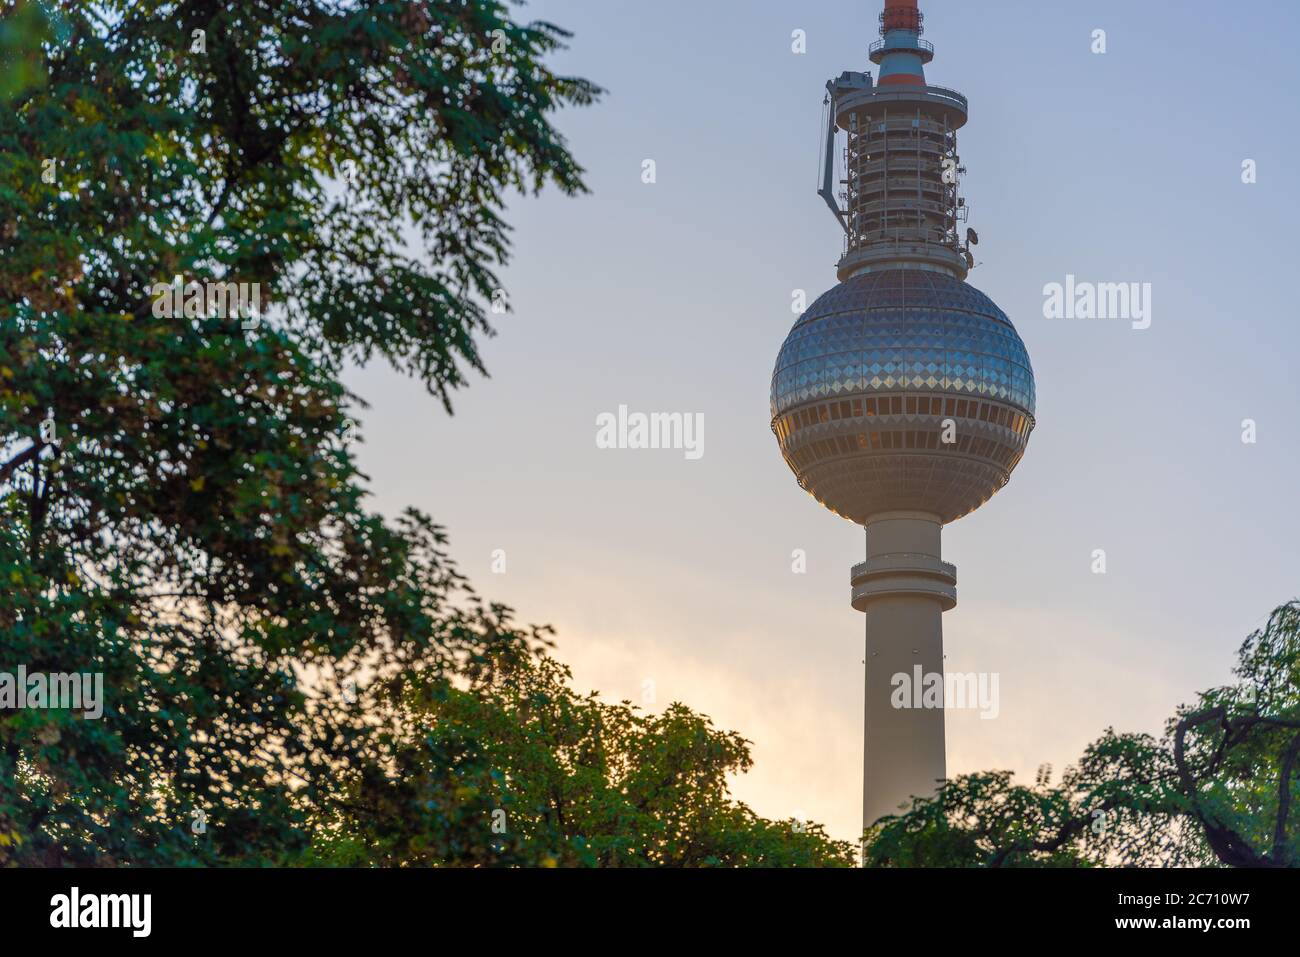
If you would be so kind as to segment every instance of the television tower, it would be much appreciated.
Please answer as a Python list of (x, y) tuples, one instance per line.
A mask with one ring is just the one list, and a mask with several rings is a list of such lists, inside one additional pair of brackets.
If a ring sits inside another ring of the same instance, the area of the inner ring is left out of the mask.
[[(943, 705), (918, 707), (895, 691), (918, 674), (943, 678), (942, 613), (956, 604), (956, 569), (941, 559), (941, 528), (983, 504), (1009, 480), (1034, 428), (1034, 378), (1026, 349), (1009, 319), (986, 295), (966, 283), (977, 235), (969, 228), (959, 235), (969, 211), (960, 195), (957, 132), (968, 120), (968, 100), (955, 91), (927, 84), (923, 68), (934, 56), (916, 0), (886, 0), (870, 55), (880, 74), (845, 72), (827, 84), (827, 115), (822, 195), (846, 236), (836, 284), (798, 318), (778, 355), (771, 385), (771, 423), (783, 456), (801, 486), (822, 505), (866, 530), (866, 558), (851, 571), (851, 605), (866, 616), (863, 827), (897, 810), (912, 796), (931, 796), (946, 773)], [(839, 200), (833, 191), (837, 131), (846, 133)]]

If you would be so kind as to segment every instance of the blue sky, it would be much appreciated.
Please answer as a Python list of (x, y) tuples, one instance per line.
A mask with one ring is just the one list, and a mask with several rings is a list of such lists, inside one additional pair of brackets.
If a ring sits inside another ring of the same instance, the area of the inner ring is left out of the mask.
[[(834, 283), (840, 230), (815, 194), (823, 82), (847, 69), (873, 70), (865, 51), (876, 35), (877, 2), (546, 0), (523, 7), (521, 17), (551, 20), (576, 33), (555, 68), (588, 77), (610, 90), (597, 106), (557, 117), (593, 193), (573, 200), (552, 192), (511, 202), (515, 259), (501, 275), (512, 307), (483, 351), (491, 375), (460, 393), (453, 418), (415, 384), (380, 365), (353, 372), (349, 383), (369, 401), (361, 458), (383, 510), (416, 504), (450, 528), (454, 555), (485, 596), (515, 605), (523, 619), (556, 625), (559, 657), (573, 665), (578, 685), (659, 708), (680, 699), (752, 739), (757, 765), (734, 789), (765, 816), (812, 816), (849, 838), (860, 815), (862, 616), (849, 607), (848, 567), (863, 556), (863, 532), (820, 507), (796, 486), (767, 426), (772, 362), (793, 321), (791, 292), (804, 288), (810, 301)], [(949, 773), (1007, 767), (1026, 780), (1046, 761), (1061, 769), (1106, 727), (1151, 731), (1200, 688), (1227, 680), (1236, 647), (1275, 605), (1300, 594), (1295, 497), (1300, 389), (1293, 227), (1300, 191), (1288, 158), (1300, 154), (1296, 121), (1298, 5), (1280, 2), (921, 2), (936, 55), (927, 79), (968, 95), (972, 112), (959, 141), (980, 264), (968, 278), (1007, 312), (1027, 345), (1037, 379), (1038, 427), (1008, 488), (944, 531), (944, 557), (959, 567), (958, 607), (943, 618), (949, 669), (1000, 673), (1001, 715), (992, 721), (957, 712), (948, 716)], [(1043, 287), (1070, 274), (1083, 281), (1151, 283), (1152, 326), (1136, 331), (1124, 320), (1046, 320)], [(596, 416), (619, 408), (704, 414), (704, 456), (664, 450), (597, 449)], [(791, 573), (792, 550), (807, 552), (807, 574)], [(1106, 30), (1107, 53), (1090, 53), (1093, 30)], [(1243, 444), (1241, 421), (1257, 421), (1257, 443)], [(1257, 162), (1258, 182), (1241, 183), (1244, 159)], [(806, 31), (807, 53), (790, 52), (794, 29)], [(641, 182), (643, 160), (655, 160), (657, 182)], [(1107, 574), (1090, 570), (1097, 548), (1106, 550)], [(493, 550), (506, 552), (505, 574), (491, 572)]]

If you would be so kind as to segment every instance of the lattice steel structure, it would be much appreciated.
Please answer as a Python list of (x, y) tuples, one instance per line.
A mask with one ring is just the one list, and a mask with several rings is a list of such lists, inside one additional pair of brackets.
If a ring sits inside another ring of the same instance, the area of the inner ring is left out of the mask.
[(934, 262), (966, 275), (966, 244), (958, 236), (959, 224), (966, 220), (967, 210), (958, 194), (956, 130), (965, 122), (965, 111), (957, 106), (956, 94), (875, 92), (866, 100), (836, 91), (836, 125), (848, 133), (844, 151), (847, 222), (845, 256), (840, 266), (842, 279), (868, 263), (896, 261)]

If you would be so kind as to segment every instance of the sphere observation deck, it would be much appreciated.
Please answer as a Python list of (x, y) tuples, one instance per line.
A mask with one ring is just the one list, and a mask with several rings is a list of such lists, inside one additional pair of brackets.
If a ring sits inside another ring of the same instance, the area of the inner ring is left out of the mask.
[(867, 272), (847, 279), (822, 295), (799, 317), (778, 354), (771, 390), (772, 427), (784, 457), (802, 487), (827, 508), (860, 525), (872, 516), (894, 511), (926, 512), (948, 523), (976, 509), (1007, 483), (1034, 426), (1034, 378), (1027, 351), (1009, 319), (985, 294), (953, 276), (927, 269), (897, 268)]

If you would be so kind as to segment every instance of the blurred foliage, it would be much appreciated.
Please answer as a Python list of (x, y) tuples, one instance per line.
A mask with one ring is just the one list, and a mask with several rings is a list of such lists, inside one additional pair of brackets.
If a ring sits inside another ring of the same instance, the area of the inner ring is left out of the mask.
[[(549, 23), (517, 24), (496, 0), (451, 4), (405, 0), (51, 0), (3, 6), (4, 110), (0, 110), (0, 671), (104, 672), (104, 717), (41, 709), (0, 711), (0, 865), (523, 864), (804, 862), (839, 853), (816, 833), (795, 837), (724, 798), (724, 773), (749, 766), (743, 742), (680, 708), (659, 719), (625, 714), (604, 746), (627, 762), (639, 740), (650, 746), (635, 815), (615, 810), (618, 776), (598, 788), (593, 765), (564, 780), (571, 730), (554, 727), (556, 756), (542, 755), (548, 739), (488, 676), (508, 667), (530, 689), (556, 675), (540, 650), (545, 632), (515, 625), (507, 609), (482, 602), (446, 558), (442, 530), (414, 510), (390, 520), (367, 510), (348, 409), (362, 403), (339, 383), (344, 362), (381, 358), (419, 379), (444, 406), (481, 364), (477, 346), (510, 244), (503, 203), (510, 192), (583, 192), (581, 172), (547, 117), (561, 106), (589, 104), (601, 92), (587, 81), (555, 75), (543, 61), (568, 35)], [(156, 317), (151, 288), (174, 278), (260, 284), (263, 324), (249, 336), (229, 316)], [(540, 781), (560, 791), (564, 817), (547, 818)], [(491, 825), (504, 807), (515, 830), (495, 835)], [(665, 804), (670, 793), (697, 799), (695, 810)], [(53, 444), (39, 434), (47, 413), (57, 425)], [(499, 724), (509, 714), (521, 721), (508, 735)]]
[(1292, 601), (1273, 610), (1266, 626), (1250, 635), (1239, 650), (1235, 684), (1202, 692), (1195, 705), (1181, 707), (1160, 738), (1107, 730), (1054, 787), (1043, 773), (1034, 786), (1015, 785), (1009, 771), (965, 775), (946, 782), (932, 799), (914, 799), (906, 812), (882, 818), (867, 831), (865, 860), (868, 866), (1017, 867), (1052, 866), (1205, 866), (1300, 867), (1300, 620), (1300, 602)]
[(0, 0), (0, 104), (8, 105), (12, 99), (25, 91), (42, 86), (45, 82), (44, 61), (40, 54), (42, 44), (50, 35), (51, 21), (42, 4), (29, 0)]

